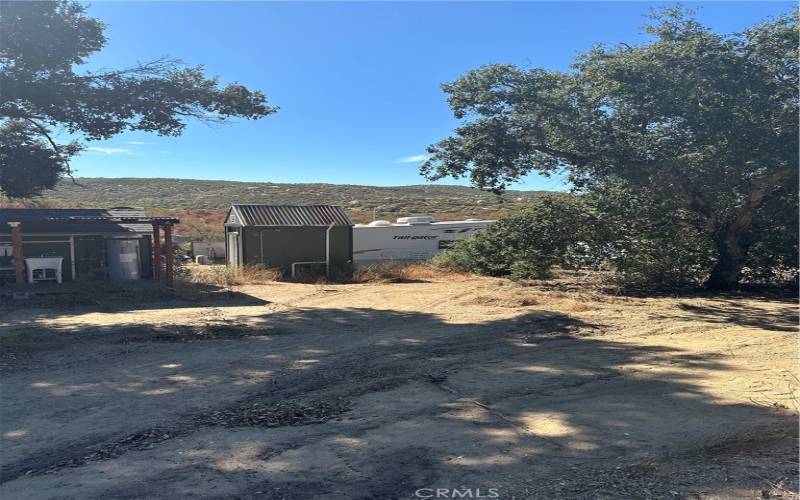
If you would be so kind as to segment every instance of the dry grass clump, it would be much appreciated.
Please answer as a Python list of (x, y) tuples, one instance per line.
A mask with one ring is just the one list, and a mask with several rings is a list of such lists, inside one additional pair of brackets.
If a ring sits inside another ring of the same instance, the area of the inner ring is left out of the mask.
[(585, 300), (565, 299), (567, 300), (562, 300), (556, 303), (555, 306), (558, 310), (568, 312), (583, 312), (591, 310), (598, 309), (599, 305), (595, 303)]
[(211, 265), (207, 266), (195, 265), (187, 265), (186, 268), (188, 272), (184, 280), (194, 284), (200, 284), (229, 287), (230, 286), (256, 284), (263, 284), (278, 281), (283, 277), (282, 271), (278, 269), (265, 267), (258, 265), (250, 265), (239, 268), (228, 267), (223, 265)]
[(494, 307), (513, 308), (540, 306), (555, 310), (566, 312), (583, 312), (598, 309), (601, 303), (615, 302), (613, 298), (594, 293), (581, 293), (544, 290), (531, 291), (526, 287), (513, 287), (507, 288), (503, 287), (483, 294), (472, 297), (463, 302), (464, 305), (478, 305)]
[(468, 304), (475, 304), (499, 307), (505, 307), (512, 308), (532, 306), (541, 304), (541, 298), (537, 296), (525, 294), (527, 295), (512, 295), (508, 296), (504, 295), (480, 295), (475, 297), (468, 301)]
[(374, 283), (409, 282), (459, 280), (465, 278), (466, 274), (451, 270), (440, 268), (427, 263), (384, 263), (380, 264), (360, 267), (353, 273), (352, 282), (357, 283)]

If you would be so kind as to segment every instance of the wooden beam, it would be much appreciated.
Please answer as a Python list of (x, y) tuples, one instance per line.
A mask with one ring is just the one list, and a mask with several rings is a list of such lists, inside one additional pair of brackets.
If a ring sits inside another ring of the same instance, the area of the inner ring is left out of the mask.
[(153, 253), (152, 266), (152, 280), (160, 280), (160, 260), (161, 256), (160, 247), (160, 239), (159, 222), (153, 222), (153, 234), (152, 249)]
[(167, 287), (173, 287), (173, 262), (172, 229), (172, 225), (167, 223), (164, 227), (164, 245), (165, 271), (164, 282)]
[(12, 244), (12, 250), (14, 263), (16, 283), (20, 284), (25, 283), (24, 261), (21, 222), (8, 222), (9, 226), (11, 226)]
[(69, 242), (70, 240), (70, 253), (71, 273), (72, 281), (76, 281), (76, 262), (75, 243), (75, 239), (74, 235), (70, 235)]

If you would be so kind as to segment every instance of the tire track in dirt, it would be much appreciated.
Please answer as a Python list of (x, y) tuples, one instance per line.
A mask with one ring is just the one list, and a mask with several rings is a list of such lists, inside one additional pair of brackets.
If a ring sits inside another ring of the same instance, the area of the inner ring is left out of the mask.
[[(371, 393), (394, 389), (415, 380), (428, 382), (447, 379), (447, 373), (486, 359), (507, 357), (516, 348), (501, 340), (524, 339), (526, 334), (508, 330), (465, 333), (454, 332), (437, 338), (424, 345), (393, 344), (361, 346), (348, 353), (337, 353), (334, 359), (323, 362), (309, 370), (282, 369), (275, 374), (269, 388), (243, 398), (225, 407), (180, 417), (173, 424), (139, 430), (122, 436), (93, 439), (71, 445), (47, 450), (17, 462), (5, 465), (0, 472), (0, 484), (28, 475), (38, 475), (118, 457), (125, 453), (150, 449), (170, 439), (187, 436), (205, 427), (275, 427), (322, 424), (349, 411), (352, 399)], [(431, 370), (430, 358), (437, 358), (437, 370)], [(563, 340), (546, 343), (554, 347)]]

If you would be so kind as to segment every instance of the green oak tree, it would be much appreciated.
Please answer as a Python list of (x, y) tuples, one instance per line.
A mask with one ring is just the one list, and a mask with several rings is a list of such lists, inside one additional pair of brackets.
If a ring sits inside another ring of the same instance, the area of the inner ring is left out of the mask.
[[(124, 69), (107, 71), (81, 71), (80, 66), (106, 44), (103, 22), (87, 15), (82, 4), (71, 1), (2, 1), (0, 5), (0, 189), (6, 196), (14, 198), (40, 195), (43, 190), (54, 187), (60, 178), (71, 173), (69, 160), (83, 148), (80, 140), (106, 139), (125, 131), (143, 131), (175, 136), (181, 133), (190, 119), (212, 122), (222, 122), (233, 117), (257, 119), (275, 112), (277, 108), (269, 106), (263, 94), (236, 83), (221, 86), (216, 78), (205, 77), (203, 67), (189, 67), (176, 60), (162, 59)], [(54, 131), (65, 131), (77, 139), (65, 144), (56, 141)]]
[(752, 246), (757, 245), (764, 228), (783, 227), (795, 244), (798, 180), (798, 21), (794, 14), (758, 24), (739, 34), (720, 35), (699, 24), (688, 11), (676, 8), (656, 13), (646, 29), (652, 39), (640, 45), (598, 46), (578, 57), (569, 72), (519, 68), (512, 65), (490, 65), (473, 70), (443, 87), (456, 117), (464, 120), (451, 137), (429, 147), (430, 158), (420, 169), (428, 179), (469, 176), (475, 187), (500, 191), (529, 172), (551, 173), (563, 169), (577, 190), (590, 192), (596, 187), (618, 182), (649, 200), (648, 207), (663, 206), (664, 210), (651, 213), (647, 228), (666, 223), (691, 226), (713, 242), (717, 259), (705, 286), (721, 290), (736, 287)]

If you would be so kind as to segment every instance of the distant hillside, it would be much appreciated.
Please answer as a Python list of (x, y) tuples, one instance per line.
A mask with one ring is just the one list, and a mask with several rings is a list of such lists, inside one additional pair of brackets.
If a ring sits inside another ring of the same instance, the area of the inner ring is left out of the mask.
[(356, 223), (373, 220), (373, 213), (379, 218), (387, 219), (416, 214), (430, 214), (441, 220), (471, 217), (495, 218), (542, 195), (548, 191), (511, 191), (499, 196), (462, 186), (423, 185), (388, 187), (324, 184), (290, 184), (151, 178), (78, 178), (75, 183), (65, 181), (34, 203), (57, 207), (97, 207), (130, 206), (144, 207), (154, 214), (176, 214), (183, 220), (177, 232), (186, 236), (218, 238), (221, 233), (221, 222), (225, 210), (235, 203), (300, 204), (336, 204), (345, 206)]
[(45, 198), (48, 202), (62, 206), (104, 207), (111, 205), (130, 205), (162, 210), (213, 209), (227, 209), (232, 203), (259, 203), (284, 204), (328, 203), (369, 210), (378, 207), (390, 213), (413, 211), (418, 212), (450, 210), (477, 210), (517, 202), (518, 197), (524, 200), (541, 195), (544, 191), (510, 191), (501, 197), (463, 186), (423, 185), (388, 187), (324, 184), (290, 184), (151, 178), (78, 178), (75, 185), (70, 181), (63, 181), (56, 190), (47, 192)]

